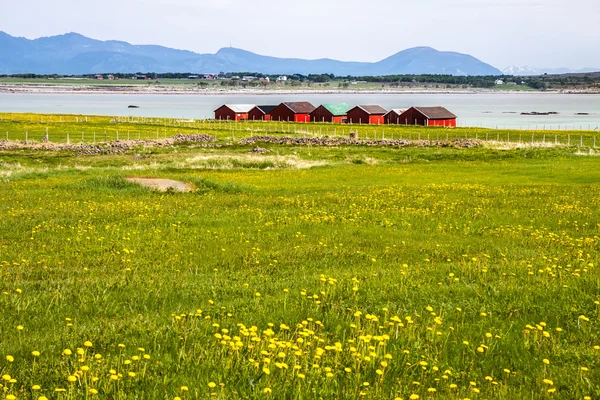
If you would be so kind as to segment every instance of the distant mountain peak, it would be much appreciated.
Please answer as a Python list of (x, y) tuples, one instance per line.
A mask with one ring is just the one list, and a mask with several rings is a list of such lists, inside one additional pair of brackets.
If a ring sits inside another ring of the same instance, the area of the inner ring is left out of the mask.
[(25, 73), (50, 74), (51, 73), (76, 75), (102, 73), (134, 73), (138, 71), (163, 73), (168, 72), (208, 73), (225, 72), (258, 72), (268, 74), (313, 74), (328, 73), (340, 76), (355, 75), (353, 76), (406, 74), (498, 75), (499, 70), (469, 55), (449, 52), (442, 52), (427, 46), (422, 46), (404, 50), (378, 62), (345, 62), (329, 59), (308, 60), (291, 58), (281, 58), (265, 56), (234, 47), (223, 47), (215, 54), (201, 54), (154, 45), (132, 45), (126, 42), (113, 40), (103, 41), (92, 39), (75, 32), (31, 40), (23, 38), (15, 38), (7, 34), (0, 34), (0, 73), (6, 74)]
[(557, 74), (580, 73), (587, 73), (596, 72), (600, 71), (600, 68), (593, 68), (573, 69), (564, 67), (562, 68), (539, 68), (528, 66), (518, 66), (514, 65), (505, 68), (502, 70), (505, 75), (522, 76), (532, 76), (548, 74)]

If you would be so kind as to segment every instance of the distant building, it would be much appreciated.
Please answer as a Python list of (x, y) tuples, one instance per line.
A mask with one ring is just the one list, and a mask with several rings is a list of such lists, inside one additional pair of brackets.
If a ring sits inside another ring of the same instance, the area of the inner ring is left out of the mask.
[(256, 77), (252, 76), (243, 76), (242, 79), (242, 81), (252, 81), (256, 80)]
[(378, 105), (358, 105), (347, 112), (347, 119), (348, 123), (353, 124), (369, 124), (380, 125), (384, 124), (384, 116), (388, 111), (382, 107)]
[(139, 80), (148, 80), (148, 77), (145, 75), (135, 75), (134, 79)]
[(313, 122), (321, 122), (340, 123), (344, 123), (346, 120), (347, 113), (350, 108), (347, 103), (335, 103), (331, 104), (325, 104), (321, 105), (314, 110), (310, 114), (310, 120)]
[(215, 120), (229, 120), (234, 121), (247, 120), (249, 111), (256, 106), (252, 104), (225, 104), (215, 110)]
[(406, 111), (405, 109), (393, 109), (388, 112), (388, 113), (384, 115), (384, 123), (387, 124), (400, 124), (400, 115)]
[(280, 75), (277, 79), (277, 81), (279, 81), (284, 82), (288, 80), (287, 76), (283, 75), (281, 77)]
[(498, 85), (503, 85), (504, 83), (504, 81), (500, 79), (496, 79), (498, 80), (495, 80), (495, 84)]
[(399, 116), (399, 123), (405, 125), (439, 126), (450, 127), (455, 127), (457, 117), (452, 113), (443, 107), (411, 107)]
[(113, 80), (116, 78), (112, 75), (107, 75), (107, 79), (109, 80)]
[(95, 79), (99, 80), (103, 80), (104, 79), (103, 75), (97, 74), (99, 75), (95, 75), (94, 78)]
[(257, 105), (249, 111), (248, 116), (248, 120), (257, 121), (271, 121), (271, 114), (272, 110), (276, 108), (276, 105)]
[(271, 115), (271, 120), (274, 121), (305, 122), (310, 122), (310, 113), (315, 110), (315, 106), (308, 102), (284, 102), (279, 105), (272, 110)]

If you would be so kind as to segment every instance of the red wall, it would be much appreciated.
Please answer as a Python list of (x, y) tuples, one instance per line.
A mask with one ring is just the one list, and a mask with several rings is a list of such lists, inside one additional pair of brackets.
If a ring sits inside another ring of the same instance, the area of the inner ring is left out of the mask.
[(271, 120), (274, 121), (294, 121), (295, 119), (294, 117), (295, 115), (288, 107), (282, 104), (281, 104), (271, 111)]
[(354, 108), (347, 113), (347, 119), (348, 123), (353, 124), (368, 124), (369, 122), (369, 114), (363, 110), (359, 108)]
[(256, 108), (255, 108), (251, 110), (248, 115), (248, 119), (252, 121), (261, 121), (265, 119), (265, 114), (261, 111)]
[(427, 126), (427, 120), (422, 114), (411, 108), (402, 114), (399, 119), (399, 124), (404, 125), (418, 125)]
[(349, 111), (347, 115), (347, 122), (351, 124), (371, 124), (380, 125), (384, 124), (384, 115), (371, 115), (362, 109), (357, 107)]
[(294, 122), (305, 123), (311, 122), (310, 121), (310, 115), (308, 114), (294, 114)]
[(310, 113), (310, 120), (313, 122), (333, 122), (334, 117), (331, 112), (321, 105), (321, 106), (317, 107), (314, 111)]
[(370, 115), (369, 120), (369, 124), (376, 125), (383, 125), (384, 123), (384, 116), (382, 115)]
[(384, 117), (385, 121), (385, 124), (400, 124), (399, 114), (398, 116), (398, 114), (394, 112), (390, 112)]
[(452, 127), (456, 127), (456, 119), (447, 119), (443, 120), (429, 120), (428, 122), (428, 126), (433, 126)]
[(345, 116), (334, 116), (332, 122), (335, 123), (342, 124), (340, 123), (345, 123), (347, 117)]

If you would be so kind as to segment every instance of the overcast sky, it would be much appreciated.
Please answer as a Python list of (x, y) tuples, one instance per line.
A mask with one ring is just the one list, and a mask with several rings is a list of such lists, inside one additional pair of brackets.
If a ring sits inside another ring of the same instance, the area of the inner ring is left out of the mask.
[(0, 0), (0, 29), (12, 35), (30, 38), (60, 34), (73, 31), (100, 40), (117, 39), (136, 44), (156, 44), (203, 53), (211, 53), (230, 45), (266, 55), (285, 57), (314, 58), (326, 57), (350, 61), (377, 61), (401, 50), (416, 46), (430, 46), (440, 50), (456, 51), (470, 54), (501, 69), (510, 65), (526, 65), (536, 67), (600, 68), (600, 0), (336, 0), (252, 0), (104, 0), (95, 2), (83, 0)]

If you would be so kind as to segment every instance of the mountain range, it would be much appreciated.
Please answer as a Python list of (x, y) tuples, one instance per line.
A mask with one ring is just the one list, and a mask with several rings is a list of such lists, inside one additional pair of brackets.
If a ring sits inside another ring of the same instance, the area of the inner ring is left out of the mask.
[(479, 76), (484, 75), (503, 75), (500, 70), (469, 55), (453, 52), (438, 51), (429, 47), (416, 47), (402, 51), (378, 62), (346, 62), (329, 59), (307, 60), (303, 59), (270, 57), (235, 48), (223, 48), (215, 54), (202, 54), (155, 45), (134, 45), (121, 41), (100, 41), (75, 33), (40, 38), (32, 40), (20, 37), (14, 37), (0, 30), (0, 74), (19, 74), (24, 73), (77, 75), (103, 73), (168, 72), (210, 73), (227, 72), (255, 72), (267, 74), (316, 74), (327, 73), (339, 76), (371, 76), (401, 74), (439, 74)]
[(560, 68), (538, 68), (527, 66), (512, 66), (505, 68), (501, 71), (506, 75), (521, 76), (534, 76), (547, 74), (550, 75), (570, 74), (577, 73), (588, 73), (600, 71), (600, 68), (586, 68), (582, 69)]

